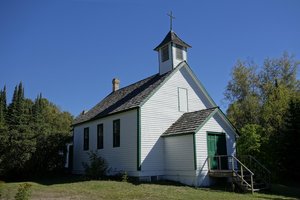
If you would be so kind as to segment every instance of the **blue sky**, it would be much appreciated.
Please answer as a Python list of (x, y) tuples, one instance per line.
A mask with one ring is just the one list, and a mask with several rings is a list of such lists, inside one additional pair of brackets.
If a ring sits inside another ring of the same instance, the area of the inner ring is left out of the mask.
[(266, 57), (274, 58), (281, 56), (284, 50), (294, 55), (300, 61), (300, 0), (229, 0), (225, 1), (209, 0), (205, 1), (159, 0), (144, 1), (140, 0), (37, 0), (0, 0), (0, 87), (7, 86), (8, 92), (8, 98), (10, 102), (14, 86), (22, 81), (25, 87), (25, 95), (33, 100), (39, 92), (62, 109), (77, 115), (83, 110), (89, 109), (111, 92), (111, 81), (113, 77), (119, 77), (122, 87), (154, 74), (158, 72), (158, 62), (157, 53), (153, 50), (161, 41), (169, 30), (169, 19), (167, 14), (171, 9), (176, 18), (173, 25), (174, 31), (186, 42), (192, 46), (188, 53), (188, 62), (191, 67), (217, 104), (226, 111), (227, 104), (223, 99), (223, 94), (227, 83), (230, 78), (231, 69), (238, 59), (245, 60), (253, 60), (260, 65)]

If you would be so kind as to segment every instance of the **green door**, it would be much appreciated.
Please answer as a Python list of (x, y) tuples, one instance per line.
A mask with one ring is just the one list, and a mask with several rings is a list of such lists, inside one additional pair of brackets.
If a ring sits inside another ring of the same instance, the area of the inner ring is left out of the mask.
[(210, 169), (228, 169), (227, 157), (217, 157), (215, 156), (222, 155), (227, 155), (226, 140), (225, 134), (223, 133), (208, 133), (207, 138), (208, 153), (210, 164)]

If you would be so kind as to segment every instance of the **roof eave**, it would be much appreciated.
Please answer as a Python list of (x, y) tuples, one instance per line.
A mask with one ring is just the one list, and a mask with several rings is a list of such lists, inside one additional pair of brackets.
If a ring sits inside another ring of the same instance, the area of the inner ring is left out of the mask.
[(195, 134), (195, 132), (180, 132), (178, 133), (164, 134), (159, 137), (164, 137), (179, 136), (192, 134)]
[[(165, 37), (162, 41), (158, 46), (153, 49), (156, 51), (157, 51), (162, 47), (169, 43), (173, 42), (174, 43), (182, 46), (187, 48), (191, 48), (191, 46), (178, 37), (176, 33), (171, 30)], [(177, 40), (179, 41), (176, 41)]]
[(204, 125), (208, 122), (208, 120), (212, 119), (210, 118), (212, 117), (216, 114), (214, 113), (218, 113), (217, 112), (219, 108), (220, 107), (215, 107), (215, 110), (207, 116), (205, 120), (199, 125), (195, 131), (195, 133), (199, 132)]
[(208, 121), (210, 119), (217, 113), (220, 113), (221, 114), (221, 118), (223, 118), (223, 119), (228, 125), (230, 127), (237, 137), (239, 137), (239, 133), (238, 129), (234, 126), (223, 112), (219, 107), (216, 107), (216, 108), (206, 119), (196, 130), (195, 133), (199, 132)]
[(88, 122), (95, 121), (95, 120), (104, 118), (110, 116), (118, 114), (129, 111), (136, 109), (140, 108), (138, 107), (140, 106), (136, 106), (131, 108), (130, 108), (116, 112), (107, 114), (102, 116), (96, 116), (90, 119), (77, 123), (72, 124), (71, 127), (79, 126), (80, 125)]

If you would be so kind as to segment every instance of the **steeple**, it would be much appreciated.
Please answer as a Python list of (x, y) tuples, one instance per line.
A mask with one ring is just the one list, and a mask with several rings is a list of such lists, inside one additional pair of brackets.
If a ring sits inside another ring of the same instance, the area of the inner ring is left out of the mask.
[(192, 47), (186, 43), (178, 37), (176, 33), (172, 30), (173, 28), (173, 19), (175, 19), (176, 18), (172, 15), (172, 11), (171, 13), (167, 15), (170, 17), (170, 30), (163, 40), (154, 50), (158, 52), (159, 64), (159, 74), (163, 74), (174, 69), (179, 63), (183, 61), (187, 61), (187, 48), (188, 48)]
[(159, 64), (159, 73), (162, 74), (174, 69), (179, 63), (183, 61), (187, 61), (187, 48), (190, 48), (191, 46), (180, 39), (174, 31), (170, 30), (163, 40), (154, 50), (158, 52)]

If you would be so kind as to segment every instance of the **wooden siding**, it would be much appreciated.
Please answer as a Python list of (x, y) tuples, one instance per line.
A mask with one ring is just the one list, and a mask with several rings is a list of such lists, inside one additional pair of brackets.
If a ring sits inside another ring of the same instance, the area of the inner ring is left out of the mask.
[(213, 116), (213, 117), (209, 119), (196, 135), (196, 139), (197, 171), (197, 176), (202, 180), (198, 180), (198, 184), (202, 186), (207, 186), (210, 184), (209, 179), (207, 175), (208, 170), (207, 159), (208, 154), (207, 145), (207, 132), (216, 132), (225, 133), (226, 135), (227, 155), (235, 155), (235, 150), (236, 146), (235, 139), (235, 134), (230, 127), (221, 117), (220, 111)]
[(194, 154), (193, 147), (194, 149), (193, 142), (193, 134), (187, 134), (189, 135), (174, 136), (170, 137), (166, 137), (164, 138), (165, 150), (165, 174), (167, 175), (173, 171), (187, 171), (194, 170)]
[(175, 73), (145, 104), (141, 108), (141, 158), (142, 172), (148, 175), (160, 175), (158, 174), (154, 174), (159, 172), (163, 175), (164, 163), (164, 146), (163, 139), (160, 137), (162, 133), (184, 113), (179, 111), (178, 106), (178, 87), (185, 88), (187, 89), (188, 98), (188, 106), (189, 112), (207, 108), (207, 105), (202, 103), (201, 99), (206, 99), (204, 95), (197, 85), (191, 77), (185, 67), (183, 67)]
[[(90, 122), (85, 123), (75, 127), (74, 130), (74, 173), (83, 173), (82, 162), (88, 162), (88, 158), (87, 151), (83, 151), (83, 130), (85, 127), (89, 127), (89, 132), (90, 136), (89, 141), (89, 151), (91, 150), (96, 151), (107, 160), (109, 166), (111, 170), (111, 173), (116, 173), (120, 171), (126, 171), (129, 175), (134, 176), (138, 174), (136, 170), (137, 162), (137, 110), (132, 110), (130, 111), (110, 116)], [(120, 125), (121, 129), (120, 134), (120, 147), (113, 148), (113, 120), (117, 120), (115, 119), (120, 119)], [(103, 124), (104, 136), (104, 140), (103, 149), (97, 149), (97, 124)]]
[(187, 135), (173, 136), (164, 138), (165, 143), (165, 174), (164, 178), (168, 180), (176, 181), (184, 184), (197, 186), (197, 180), (196, 171), (194, 167), (194, 149), (193, 140), (194, 134), (189, 134)]

